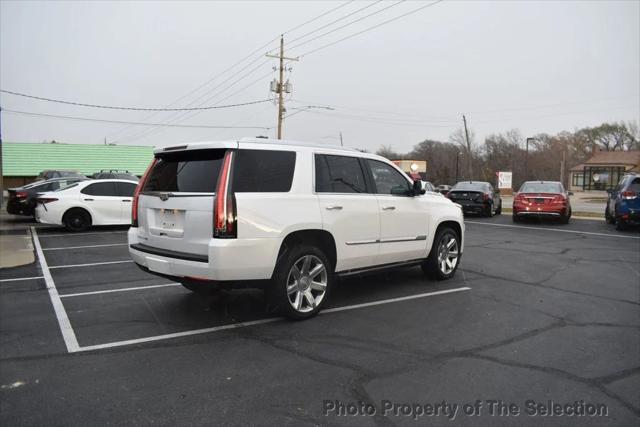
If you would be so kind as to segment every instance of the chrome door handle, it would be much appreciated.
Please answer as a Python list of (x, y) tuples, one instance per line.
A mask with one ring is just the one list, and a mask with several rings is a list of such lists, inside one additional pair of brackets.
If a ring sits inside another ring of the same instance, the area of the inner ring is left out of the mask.
[(384, 206), (383, 205), (382, 210), (395, 210), (395, 206)]
[(336, 205), (328, 205), (330, 206), (326, 206), (326, 210), (342, 210), (343, 208), (342, 206)]

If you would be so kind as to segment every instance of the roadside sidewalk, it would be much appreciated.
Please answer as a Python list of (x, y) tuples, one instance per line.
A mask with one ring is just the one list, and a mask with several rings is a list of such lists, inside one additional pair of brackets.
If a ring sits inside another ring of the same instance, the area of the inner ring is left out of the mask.
[(4, 230), (0, 231), (0, 269), (14, 267), (29, 264), (34, 262), (35, 258), (30, 229), (16, 229), (14, 230)]

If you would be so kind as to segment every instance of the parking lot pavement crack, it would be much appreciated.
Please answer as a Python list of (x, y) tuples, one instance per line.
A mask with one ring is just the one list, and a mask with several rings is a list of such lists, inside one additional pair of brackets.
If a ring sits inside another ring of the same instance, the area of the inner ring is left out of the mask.
[(566, 371), (553, 367), (541, 366), (525, 363), (505, 360), (492, 356), (482, 355), (473, 353), (461, 357), (473, 358), (492, 362), (500, 365), (525, 369), (542, 372), (559, 378), (581, 383), (589, 387), (596, 389), (621, 405), (638, 417), (640, 417), (640, 410), (617, 394), (605, 387), (606, 383), (594, 378), (586, 378), (578, 376)]
[(628, 369), (627, 369), (608, 375), (592, 378), (593, 380), (605, 385), (621, 380), (626, 379), (639, 373), (640, 373), (640, 366)]
[[(375, 404), (374, 400), (369, 395), (365, 389), (364, 384), (381, 376), (388, 375), (395, 375), (411, 370), (414, 365), (413, 360), (409, 363), (399, 368), (382, 372), (366, 368), (361, 365), (352, 363), (342, 360), (320, 356), (317, 352), (308, 351), (304, 351), (298, 347), (284, 344), (285, 339), (281, 337), (269, 337), (252, 332), (253, 331), (244, 330), (238, 334), (248, 339), (252, 339), (276, 349), (284, 351), (297, 357), (301, 357), (314, 362), (351, 371), (356, 375), (348, 384), (345, 391), (358, 400), (372, 404)], [(376, 425), (383, 426), (394, 426), (395, 424), (388, 419), (376, 413), (372, 418)], [(291, 338), (287, 341), (303, 342), (307, 341), (303, 339)], [(406, 354), (415, 357), (415, 353), (404, 353)]]
[(502, 277), (490, 274), (480, 271), (471, 270), (467, 269), (466, 271), (480, 276), (484, 278), (493, 279), (526, 286), (538, 287), (545, 289), (549, 289), (565, 293), (569, 293), (594, 298), (607, 300), (621, 303), (630, 304), (636, 306), (640, 306), (640, 302), (636, 301), (631, 301), (623, 299), (610, 297), (572, 290), (570, 290), (542, 284), (551, 278), (542, 279), (542, 281), (530, 282), (523, 281), (518, 279)]

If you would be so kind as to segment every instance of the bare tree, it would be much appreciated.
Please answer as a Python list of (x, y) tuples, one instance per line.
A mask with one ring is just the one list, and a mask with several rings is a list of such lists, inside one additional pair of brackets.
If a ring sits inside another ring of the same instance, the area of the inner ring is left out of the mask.
[(390, 160), (396, 160), (404, 158), (404, 155), (399, 153), (395, 151), (391, 145), (382, 145), (376, 152), (376, 154), (386, 158)]
[(473, 167), (474, 145), (474, 141), (475, 135), (472, 129), (468, 129), (469, 137), (467, 140), (464, 129), (459, 128), (449, 135), (449, 142), (456, 145), (462, 149), (465, 154), (465, 157), (467, 161), (467, 168), (469, 179), (474, 179)]

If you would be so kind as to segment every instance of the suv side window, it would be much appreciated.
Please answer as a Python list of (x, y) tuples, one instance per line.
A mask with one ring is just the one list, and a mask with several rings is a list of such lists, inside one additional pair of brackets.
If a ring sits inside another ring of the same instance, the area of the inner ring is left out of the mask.
[(632, 191), (637, 193), (640, 192), (640, 178), (635, 178), (630, 184), (628, 188), (629, 191)]
[(116, 183), (112, 182), (102, 182), (98, 183), (94, 183), (88, 186), (81, 190), (81, 193), (89, 195), (117, 197), (118, 195)]
[(376, 194), (408, 195), (411, 189), (409, 182), (399, 171), (387, 164), (376, 160), (367, 160), (371, 170), (376, 189)]
[(319, 193), (367, 193), (365, 176), (358, 158), (346, 156), (327, 155), (315, 154), (315, 190)]
[(292, 151), (252, 150), (241, 149), (236, 152), (233, 169), (233, 188), (234, 192), (289, 192), (291, 188), (294, 174), (296, 159), (296, 153)]

